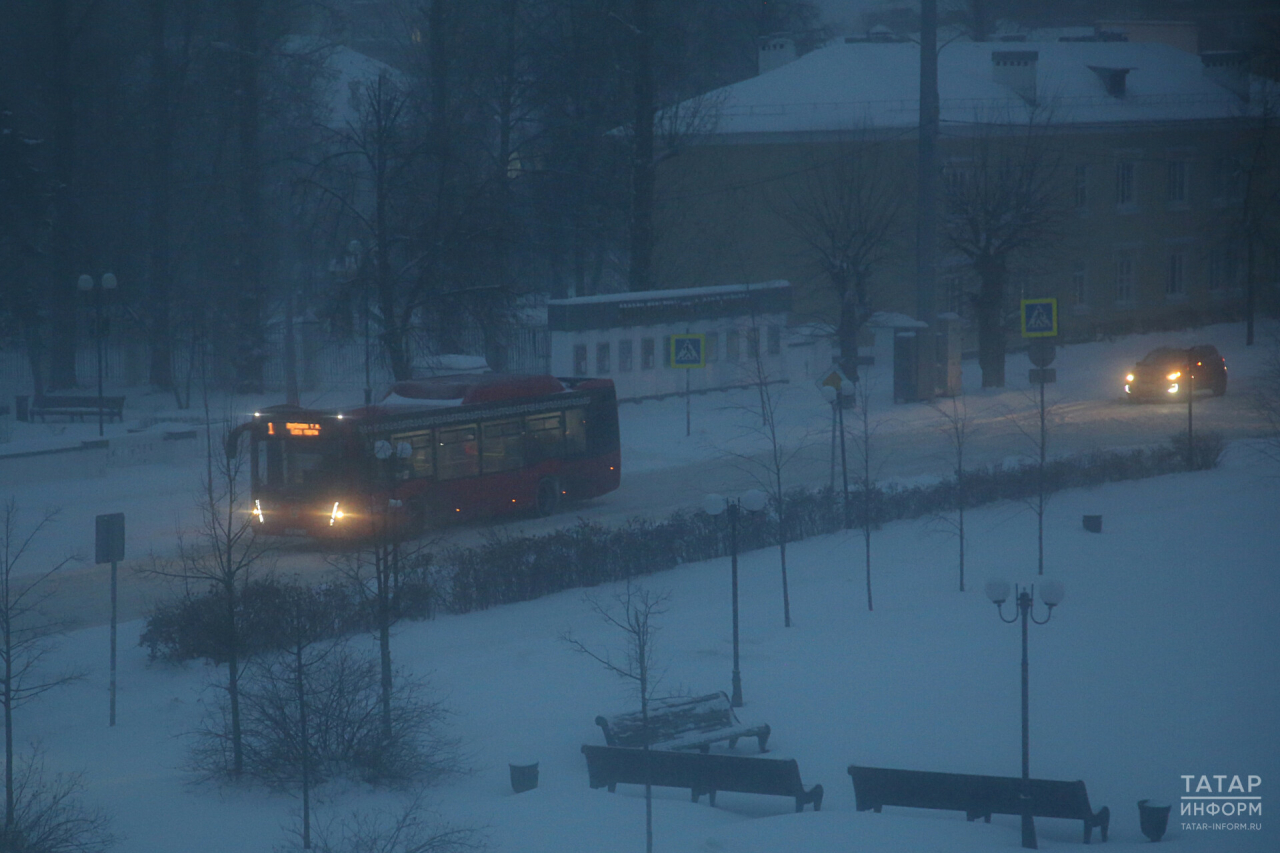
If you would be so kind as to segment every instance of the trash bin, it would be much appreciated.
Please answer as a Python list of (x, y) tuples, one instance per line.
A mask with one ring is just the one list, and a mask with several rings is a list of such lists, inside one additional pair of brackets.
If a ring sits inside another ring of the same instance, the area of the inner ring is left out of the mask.
[(539, 774), (537, 761), (530, 764), (509, 764), (511, 785), (514, 793), (520, 793), (535, 789), (538, 785)]
[(1102, 533), (1102, 515), (1083, 515), (1083, 526), (1085, 530), (1095, 533)]
[(1140, 815), (1140, 825), (1142, 833), (1152, 842), (1159, 841), (1163, 836), (1167, 828), (1168, 819), (1171, 809), (1171, 805), (1154, 803), (1146, 798), (1137, 802)]
[(29, 401), (30, 399), (28, 395), (17, 395), (15, 398), (15, 416), (18, 421), (23, 422), (28, 422), (29, 418)]

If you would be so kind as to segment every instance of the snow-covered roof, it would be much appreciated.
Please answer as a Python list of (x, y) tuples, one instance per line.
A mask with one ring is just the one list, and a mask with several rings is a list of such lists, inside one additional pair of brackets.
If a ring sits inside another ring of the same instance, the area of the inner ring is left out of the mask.
[(323, 59), (323, 75), (315, 82), (322, 88), (321, 96), (326, 112), (322, 119), (327, 127), (341, 129), (359, 120), (359, 97), (364, 86), (374, 82), (383, 74), (396, 83), (402, 82), (403, 75), (396, 68), (341, 44), (332, 44), (311, 36), (291, 36), (285, 40), (281, 50), (287, 54), (313, 55)]
[(578, 331), (660, 325), (718, 318), (785, 313), (790, 310), (790, 283), (784, 279), (757, 283), (607, 294), (547, 301), (548, 327), (552, 332)]
[[(1028, 103), (1009, 86), (994, 80), (992, 53), (1035, 51), (1035, 102), (1051, 110), (1053, 123), (1110, 123), (1237, 118), (1248, 108), (1241, 98), (1207, 74), (1200, 57), (1164, 44), (1120, 42), (954, 42), (940, 49), (938, 75), (942, 126), (1026, 116)], [(774, 70), (718, 90), (710, 96), (722, 102), (713, 135), (909, 128), (918, 122), (919, 46), (913, 43), (833, 43)], [(1109, 95), (1103, 76), (1093, 69), (1129, 69), (1123, 96)]]
[(776, 289), (788, 288), (791, 284), (785, 280), (772, 280), (759, 283), (723, 285), (693, 288), (611, 293), (561, 299), (549, 300), (547, 305), (579, 305), (623, 302), (627, 303), (654, 302), (692, 298), (702, 299), (719, 295), (725, 295)]

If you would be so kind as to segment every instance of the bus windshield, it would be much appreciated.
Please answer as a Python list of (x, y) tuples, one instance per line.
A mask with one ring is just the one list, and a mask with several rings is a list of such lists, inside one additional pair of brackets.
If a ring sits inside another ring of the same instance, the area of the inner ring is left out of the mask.
[(306, 493), (325, 492), (351, 485), (350, 475), (358, 473), (346, 470), (351, 466), (344, 458), (340, 441), (309, 437), (304, 439), (285, 437), (268, 437), (257, 440), (254, 470), (255, 487), (265, 492), (286, 493)]

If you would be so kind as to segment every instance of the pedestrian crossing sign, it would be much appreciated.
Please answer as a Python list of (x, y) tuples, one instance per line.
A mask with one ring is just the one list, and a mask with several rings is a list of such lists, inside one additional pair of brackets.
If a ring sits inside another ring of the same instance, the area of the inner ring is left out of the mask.
[(1058, 335), (1058, 315), (1056, 298), (1021, 299), (1021, 318), (1022, 338), (1032, 338), (1053, 337)]
[(679, 334), (671, 336), (670, 343), (671, 350), (670, 355), (671, 366), (677, 368), (702, 368), (706, 366), (705, 334)]

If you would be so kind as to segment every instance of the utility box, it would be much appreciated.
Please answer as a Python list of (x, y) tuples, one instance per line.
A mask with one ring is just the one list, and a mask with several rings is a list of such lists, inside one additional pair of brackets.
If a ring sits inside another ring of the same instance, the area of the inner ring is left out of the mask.
[(919, 398), (919, 368), (918, 364), (919, 350), (919, 338), (915, 329), (896, 329), (894, 333), (893, 375), (894, 379), (894, 403), (916, 402)]

